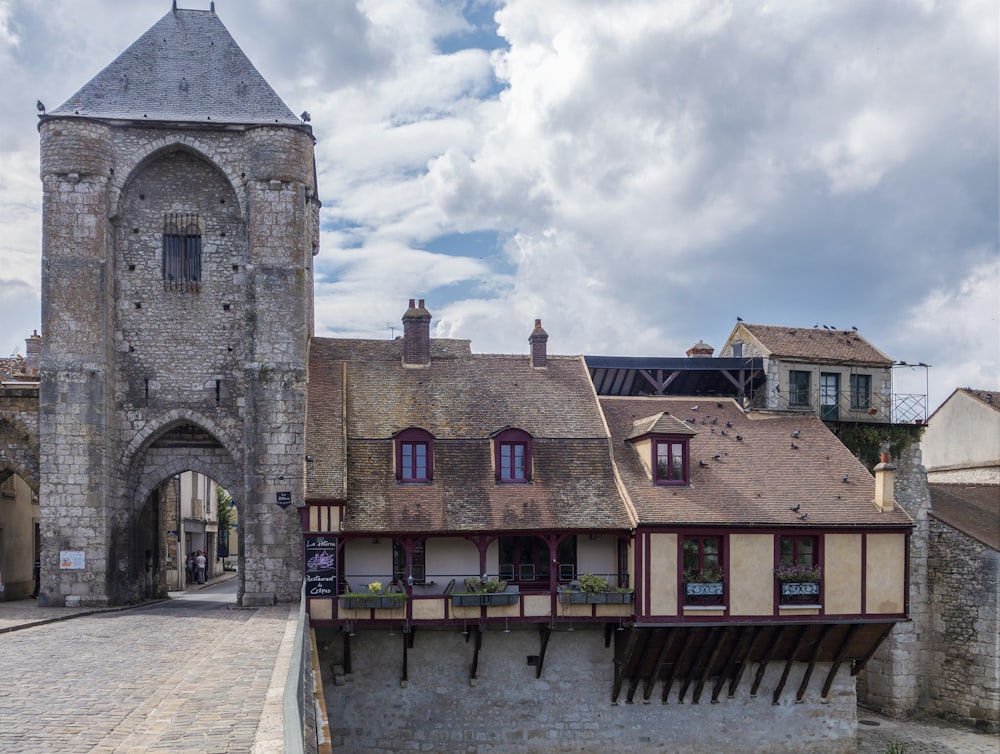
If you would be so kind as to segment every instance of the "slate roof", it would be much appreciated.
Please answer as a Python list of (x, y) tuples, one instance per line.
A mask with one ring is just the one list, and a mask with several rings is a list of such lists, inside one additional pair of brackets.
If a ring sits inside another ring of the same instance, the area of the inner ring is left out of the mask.
[(253, 124), (275, 123), (302, 126), (301, 121), (289, 109), (252, 64), (213, 11), (179, 9), (168, 13), (60, 107), (49, 111), (49, 115), (112, 119)]
[(953, 528), (995, 550), (1000, 552), (1000, 486), (987, 484), (945, 484), (933, 483), (929, 485), (931, 499), (931, 516)]
[[(808, 415), (792, 417), (744, 413), (732, 399), (706, 401), (702, 398), (604, 397), (599, 399), (611, 432), (615, 462), (640, 525), (716, 525), (794, 527), (854, 527), (911, 526), (911, 520), (898, 504), (890, 513), (881, 513), (874, 507), (874, 478), (817, 417)], [(635, 447), (627, 441), (635, 420), (665, 411), (698, 432), (690, 441), (690, 487), (656, 485), (650, 479)], [(789, 508), (799, 504), (796, 513)]]
[[(307, 419), (307, 454), (313, 458), (307, 474), (307, 497), (312, 500), (346, 499), (344, 530), (357, 532), (520, 531), (543, 529), (627, 529), (632, 525), (614, 478), (605, 426), (582, 357), (549, 357), (547, 370), (531, 369), (529, 356), (472, 355), (467, 341), (431, 339), (431, 365), (425, 369), (402, 367), (402, 341), (368, 341), (315, 338), (311, 346)], [(532, 435), (533, 476), (530, 484), (497, 484), (493, 477), (490, 436), (506, 427), (517, 427)], [(404, 485), (396, 482), (393, 471), (394, 434), (409, 427), (419, 427), (434, 435), (434, 481), (430, 484)], [(346, 430), (340, 430), (341, 417), (346, 417)]]
[(960, 388), (955, 392), (961, 392), (971, 397), (992, 408), (996, 411), (1000, 411), (1000, 392), (996, 391), (979, 390), (968, 388)]
[(769, 356), (802, 359), (835, 363), (849, 362), (891, 366), (895, 362), (854, 330), (836, 330), (819, 327), (788, 327), (741, 323), (730, 337), (730, 343), (740, 328), (759, 343), (762, 348)]

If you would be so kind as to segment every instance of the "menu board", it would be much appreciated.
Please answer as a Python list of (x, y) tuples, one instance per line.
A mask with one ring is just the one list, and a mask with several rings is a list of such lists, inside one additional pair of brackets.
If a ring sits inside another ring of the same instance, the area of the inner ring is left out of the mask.
[(324, 536), (305, 537), (305, 571), (306, 597), (335, 597), (337, 592), (337, 540), (328, 538)]

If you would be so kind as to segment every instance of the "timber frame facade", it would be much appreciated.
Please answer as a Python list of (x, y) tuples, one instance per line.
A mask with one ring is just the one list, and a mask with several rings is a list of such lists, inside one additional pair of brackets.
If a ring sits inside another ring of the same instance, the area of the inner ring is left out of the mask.
[[(406, 680), (407, 656), (421, 630), (460, 630), (476, 647), (469, 677), (475, 679), (483, 635), (489, 630), (536, 627), (540, 678), (551, 631), (576, 627), (603, 627), (606, 646), (615, 645), (611, 703), (676, 693), (695, 702), (743, 693), (754, 696), (768, 666), (784, 668), (774, 699), (787, 692), (801, 699), (821, 663), (825, 676), (816, 682), (825, 698), (840, 667), (860, 670), (897, 621), (907, 620), (909, 516), (892, 500), (892, 464), (886, 459), (872, 475), (816, 417), (748, 412), (732, 397), (597, 396), (584, 359), (547, 355), (539, 321), (531, 335), (530, 356), (476, 356), (465, 341), (430, 339), (427, 309), (412, 302), (404, 318), (404, 338), (390, 341), (313, 340), (310, 363), (306, 469), (307, 503), (301, 510), (307, 606), (313, 625), (341, 627), (349, 672), (351, 636), (357, 628), (386, 628), (403, 633), (400, 679)], [(794, 689), (784, 689), (794, 663), (807, 667)], [(423, 459), (418, 482), (401, 458)], [(528, 451), (497, 446), (513, 437), (521, 438)], [(500, 457), (524, 459), (516, 472)]]

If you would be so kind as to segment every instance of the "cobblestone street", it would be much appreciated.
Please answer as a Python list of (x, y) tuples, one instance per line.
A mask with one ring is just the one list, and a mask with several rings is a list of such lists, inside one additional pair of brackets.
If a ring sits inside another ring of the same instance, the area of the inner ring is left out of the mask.
[(895, 720), (883, 717), (867, 710), (858, 709), (858, 754), (883, 754), (888, 746), (894, 742), (904, 745), (906, 754), (1000, 754), (1000, 737), (976, 732), (967, 727), (942, 721), (925, 719)]

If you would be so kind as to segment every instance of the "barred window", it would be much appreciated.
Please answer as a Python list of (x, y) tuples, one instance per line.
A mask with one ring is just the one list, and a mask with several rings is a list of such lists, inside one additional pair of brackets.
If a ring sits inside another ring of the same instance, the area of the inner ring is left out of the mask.
[(163, 275), (164, 287), (168, 290), (188, 290), (197, 291), (201, 278), (201, 246), (203, 223), (197, 214), (165, 214), (163, 236)]

